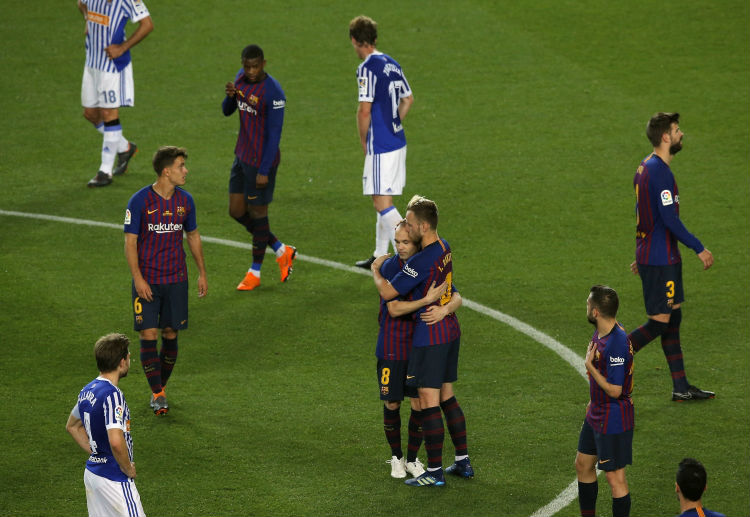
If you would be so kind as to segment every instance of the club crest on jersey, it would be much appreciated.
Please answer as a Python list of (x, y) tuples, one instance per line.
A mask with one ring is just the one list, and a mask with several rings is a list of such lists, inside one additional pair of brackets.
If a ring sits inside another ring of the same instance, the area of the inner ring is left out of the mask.
[(186, 208), (182, 206), (178, 206), (176, 210), (178, 216), (180, 217), (184, 217), (186, 212), (185, 209)]
[(258, 97), (252, 94), (250, 94), (247, 100), (250, 104), (254, 106), (257, 106), (259, 99)]
[(418, 274), (418, 273), (415, 269), (410, 268), (408, 264), (406, 264), (403, 269), (402, 271), (407, 275), (413, 278), (417, 278)]
[(663, 190), (660, 195), (661, 197), (662, 205), (664, 206), (668, 206), (673, 204), (673, 200), (671, 191), (669, 190)]
[(128, 226), (131, 222), (131, 213), (129, 209), (126, 209), (125, 214), (124, 224)]

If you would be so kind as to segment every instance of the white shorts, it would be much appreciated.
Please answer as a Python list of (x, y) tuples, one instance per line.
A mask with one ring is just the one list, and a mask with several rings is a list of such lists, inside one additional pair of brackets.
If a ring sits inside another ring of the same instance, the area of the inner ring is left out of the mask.
[(405, 165), (406, 155), (406, 145), (402, 148), (391, 152), (376, 154), (368, 154), (365, 158), (363, 177), (363, 195), (401, 195), (405, 185), (406, 171)]
[(89, 67), (84, 67), (81, 94), (81, 103), (84, 108), (115, 108), (134, 105), (134, 88), (132, 63), (129, 63), (121, 72), (107, 72)]
[(139, 494), (134, 481), (118, 482), (99, 476), (85, 468), (84, 479), (89, 517), (145, 517)]

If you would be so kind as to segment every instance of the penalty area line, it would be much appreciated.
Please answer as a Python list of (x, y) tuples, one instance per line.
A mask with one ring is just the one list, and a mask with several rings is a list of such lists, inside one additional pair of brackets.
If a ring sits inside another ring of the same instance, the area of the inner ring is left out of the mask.
[[(463, 298), (463, 306), (506, 324), (529, 337), (555, 353), (568, 364), (586, 380), (586, 371), (583, 365), (583, 358), (561, 343), (550, 336), (511, 316), (468, 299)], [(0, 209), (0, 215), (45, 220), (64, 223), (116, 229), (122, 229), (123, 225), (59, 216), (11, 211)], [(575, 480), (548, 504), (534, 512), (530, 517), (551, 517), (568, 505), (577, 497), (577, 481)], [(353, 273), (371, 276), (368, 270), (302, 254), (298, 254), (297, 259), (302, 261)], [(252, 249), (252, 244), (201, 235), (201, 241), (244, 249)]]

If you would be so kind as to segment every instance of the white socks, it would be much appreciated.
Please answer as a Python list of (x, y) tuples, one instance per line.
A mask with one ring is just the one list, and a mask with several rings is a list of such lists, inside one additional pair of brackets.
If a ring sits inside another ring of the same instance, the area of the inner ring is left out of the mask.
[(391, 206), (378, 213), (376, 225), (376, 247), (373, 255), (376, 257), (386, 254), (388, 251), (388, 245), (390, 242), (395, 253), (396, 250), (395, 243), (395, 227), (402, 219), (398, 211), (395, 206)]

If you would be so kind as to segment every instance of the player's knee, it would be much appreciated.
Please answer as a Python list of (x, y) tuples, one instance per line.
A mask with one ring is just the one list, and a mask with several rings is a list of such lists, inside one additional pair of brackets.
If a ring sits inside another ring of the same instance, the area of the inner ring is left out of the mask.
[(168, 339), (175, 339), (177, 336), (177, 331), (171, 328), (167, 327), (162, 330), (162, 337)]
[(398, 410), (400, 407), (401, 403), (398, 401), (385, 401), (385, 407), (389, 410), (393, 411), (394, 410)]
[(153, 328), (152, 329), (148, 329), (140, 330), (139, 333), (139, 338), (142, 340), (156, 340), (158, 336), (158, 332), (157, 329)]
[(95, 125), (100, 122), (100, 117), (98, 111), (95, 109), (88, 108), (84, 108), (83, 113), (83, 117), (88, 121)]
[(595, 470), (595, 457), (593, 462), (588, 459), (585, 455), (577, 454), (574, 461), (575, 470), (579, 474), (587, 473)]

